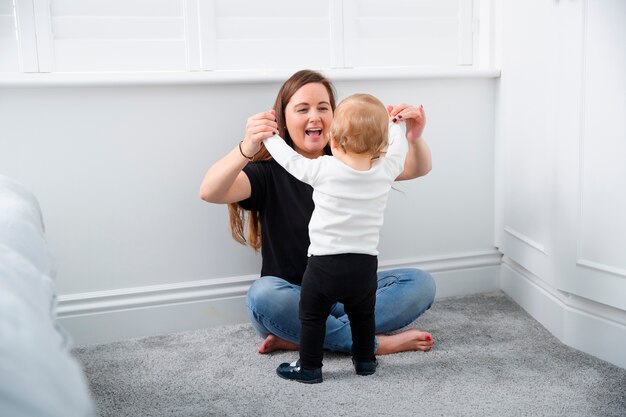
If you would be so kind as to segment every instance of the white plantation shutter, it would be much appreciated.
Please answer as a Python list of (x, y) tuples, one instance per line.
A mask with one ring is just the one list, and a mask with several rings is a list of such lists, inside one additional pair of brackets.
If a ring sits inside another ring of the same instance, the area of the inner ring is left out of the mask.
[(331, 66), (331, 27), (330, 0), (269, 0), (259, 1), (237, 0), (215, 0), (215, 61), (210, 69), (276, 69), (300, 67), (322, 68)]
[(392, 2), (384, 0), (344, 0), (344, 23), (345, 61), (347, 67), (390, 66), (457, 65), (472, 64), (472, 0), (396, 0)]
[(60, 72), (121, 71), (181, 71), (195, 69), (188, 65), (187, 52), (187, 39), (191, 31), (192, 36), (197, 37), (197, 33), (186, 29), (185, 0), (42, 0), (49, 6), (37, 9), (43, 15), (48, 14), (49, 28), (42, 28), (46, 23), (45, 17), (38, 21), (38, 36), (44, 39), (48, 37), (49, 50), (45, 51), (52, 57), (51, 71)]
[[(44, 0), (0, 0), (0, 71), (43, 72), (109, 72), (255, 70), (271, 70), (309, 68), (337, 68), (472, 65), (473, 25), (473, 0), (325, 0)], [(13, 4), (19, 5), (14, 13)]]

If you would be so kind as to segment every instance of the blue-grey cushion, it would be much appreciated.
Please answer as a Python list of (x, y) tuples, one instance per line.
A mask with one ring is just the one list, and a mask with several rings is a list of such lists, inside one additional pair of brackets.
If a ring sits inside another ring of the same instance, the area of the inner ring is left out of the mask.
[(94, 408), (85, 378), (79, 365), (69, 352), (69, 339), (56, 320), (55, 313), (56, 296), (53, 278), (54, 274), (53, 260), (44, 237), (44, 226), (39, 206), (34, 196), (25, 188), (8, 177), (0, 175), (0, 416), (94, 416)]

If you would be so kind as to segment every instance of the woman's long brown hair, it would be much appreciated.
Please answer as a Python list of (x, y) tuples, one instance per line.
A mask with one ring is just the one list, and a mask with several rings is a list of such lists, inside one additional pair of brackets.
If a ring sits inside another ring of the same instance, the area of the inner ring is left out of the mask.
[[(320, 83), (325, 87), (329, 94), (330, 104), (333, 111), (335, 110), (335, 95), (334, 88), (331, 82), (318, 72), (310, 70), (301, 70), (292, 75), (281, 87), (278, 93), (274, 104), (274, 108), (278, 126), (278, 134), (285, 140), (287, 144), (293, 148), (293, 141), (286, 127), (285, 108), (294, 94), (303, 86), (310, 83)], [(255, 210), (245, 210), (237, 203), (228, 204), (231, 233), (235, 241), (245, 245), (247, 244), (257, 251), (261, 248), (261, 228), (259, 212)], [(272, 157), (262, 144), (261, 149), (253, 156), (253, 162), (258, 161), (270, 161)], [(247, 214), (247, 237), (244, 230), (246, 222), (246, 212)]]

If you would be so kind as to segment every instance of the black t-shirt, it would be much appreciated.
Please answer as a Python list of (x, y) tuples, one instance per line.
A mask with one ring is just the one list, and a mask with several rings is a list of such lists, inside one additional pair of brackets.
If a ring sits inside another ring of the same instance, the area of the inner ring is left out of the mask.
[(258, 210), (261, 224), (262, 252), (262, 265), (261, 276), (276, 276), (284, 279), (294, 284), (300, 285), (307, 263), (307, 251), (310, 243), (308, 231), (308, 226), (314, 207), (312, 197), (313, 187), (298, 180), (287, 172), (276, 161), (263, 161), (249, 164), (243, 169), (251, 182), (251, 197), (238, 203), (243, 208), (249, 210)]

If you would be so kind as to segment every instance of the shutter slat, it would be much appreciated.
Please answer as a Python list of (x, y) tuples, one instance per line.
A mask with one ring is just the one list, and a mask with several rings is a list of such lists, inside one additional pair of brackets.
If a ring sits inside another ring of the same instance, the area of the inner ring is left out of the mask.
[(223, 18), (219, 17), (216, 23), (217, 37), (220, 39), (256, 39), (260, 38), (271, 39), (323, 39), (328, 40), (330, 36), (329, 20), (326, 18), (302, 18), (298, 19), (290, 18), (263, 18), (259, 19), (247, 18)]
[(112, 17), (134, 16), (139, 17), (163, 17), (172, 16), (183, 17), (183, 0), (110, 0), (106, 1), (98, 0), (50, 0), (51, 7), (50, 10), (52, 16), (72, 16), (95, 17), (109, 16)]
[(151, 18), (141, 17), (56, 17), (51, 20), (55, 40), (64, 39), (171, 39), (184, 39), (184, 22), (182, 18), (162, 17)]
[(62, 72), (127, 71), (153, 71), (157, 68), (162, 71), (186, 71), (184, 40), (167, 40), (150, 41), (126, 40), (122, 41), (108, 40), (89, 41), (73, 40), (60, 40), (55, 42), (56, 70)]
[[(322, 68), (330, 66), (330, 54), (320, 54), (312, 52), (322, 50), (328, 45), (327, 41), (312, 39), (299, 39), (295, 40), (287, 39), (273, 40), (218, 40), (217, 45), (217, 52), (219, 59), (217, 69), (226, 70), (231, 69), (250, 68), (250, 61), (254, 62), (254, 69), (298, 69), (306, 67), (313, 68)], [(277, 53), (268, 53), (268, 51), (289, 51), (289, 54)]]

